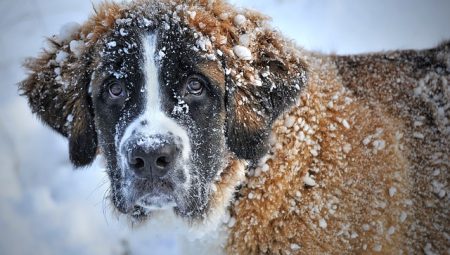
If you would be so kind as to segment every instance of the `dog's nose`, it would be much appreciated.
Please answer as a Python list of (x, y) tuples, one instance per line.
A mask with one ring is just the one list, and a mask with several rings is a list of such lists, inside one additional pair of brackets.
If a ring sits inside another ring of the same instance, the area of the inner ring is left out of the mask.
[(176, 144), (166, 139), (162, 140), (158, 138), (149, 138), (150, 142), (153, 139), (158, 141), (150, 145), (150, 146), (145, 143), (140, 142), (136, 143), (142, 145), (135, 146), (128, 154), (128, 163), (131, 169), (138, 177), (145, 178), (159, 178), (164, 176), (173, 166), (175, 162), (179, 150)]

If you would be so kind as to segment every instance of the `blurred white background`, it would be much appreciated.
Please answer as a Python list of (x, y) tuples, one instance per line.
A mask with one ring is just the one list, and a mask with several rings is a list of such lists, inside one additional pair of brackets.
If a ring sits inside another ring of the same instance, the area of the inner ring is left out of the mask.
[[(131, 230), (121, 221), (111, 215), (107, 204), (103, 203), (103, 196), (108, 184), (100, 160), (90, 168), (73, 171), (68, 159), (66, 141), (41, 124), (31, 113), (24, 98), (18, 96), (16, 84), (26, 76), (20, 65), (27, 56), (35, 56), (44, 45), (44, 37), (57, 33), (63, 24), (73, 21), (82, 23), (92, 11), (91, 0), (1, 0), (0, 5), (0, 215), (0, 254), (154, 254), (183, 254), (183, 243), (171, 233), (177, 229), (168, 229), (156, 223), (137, 230)], [(445, 39), (450, 39), (450, 0), (379, 0), (375, 1), (329, 0), (266, 0), (262, 1), (232, 0), (236, 5), (260, 10), (272, 17), (274, 25), (306, 49), (343, 54), (396, 49), (433, 47)]]

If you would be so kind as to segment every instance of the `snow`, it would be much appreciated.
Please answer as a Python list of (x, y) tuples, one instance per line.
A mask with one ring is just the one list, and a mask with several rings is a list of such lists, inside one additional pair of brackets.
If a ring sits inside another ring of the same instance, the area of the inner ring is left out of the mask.
[(296, 251), (300, 249), (302, 247), (299, 245), (294, 243), (290, 245), (291, 250)]
[(346, 129), (350, 129), (350, 125), (347, 120), (343, 119), (345, 120), (342, 120), (342, 124)]
[(68, 53), (64, 51), (59, 51), (56, 55), (55, 61), (59, 64), (61, 65), (66, 61), (69, 56), (69, 53)]
[(70, 51), (74, 53), (76, 57), (80, 57), (85, 45), (83, 41), (79, 40), (80, 41), (74, 40), (72, 40), (69, 45)]
[(68, 23), (67, 23), (61, 27), (59, 34), (57, 37), (57, 38), (60, 42), (64, 42), (70, 40), (71, 36), (76, 33), (79, 29), (80, 28), (80, 24), (76, 22), (70, 22)]
[(316, 181), (308, 174), (305, 175), (303, 180), (305, 185), (309, 187), (312, 187), (316, 186)]
[(319, 222), (319, 227), (323, 229), (326, 229), (327, 227), (327, 223), (325, 219), (320, 219)]
[[(181, 231), (179, 226), (171, 224), (170, 220), (162, 220), (137, 229), (131, 229), (124, 220), (113, 215), (109, 204), (102, 198), (109, 186), (103, 166), (103, 159), (99, 158), (90, 168), (73, 171), (68, 158), (67, 141), (43, 125), (32, 115), (25, 99), (18, 96), (15, 84), (26, 76), (20, 64), (27, 56), (35, 56), (43, 46), (43, 38), (55, 34), (58, 41), (68, 41), (91, 12), (92, 8), (91, 1), (78, 1), (22, 0), (18, 1), (0, 1), (0, 9), (6, 10), (0, 18), (2, 33), (0, 44), (1, 67), (0, 71), (2, 90), (0, 97), (0, 160), (2, 167), (0, 174), (0, 254), (134, 254), (202, 254), (195, 250), (186, 250), (187, 245), (179, 235)], [(266, 1), (232, 0), (236, 5), (258, 9), (273, 17), (274, 25), (306, 49), (340, 53), (354, 53), (399, 48), (421, 48), (433, 46), (445, 38), (450, 38), (448, 11), (450, 7), (450, 2), (400, 0), (396, 1), (330, 1), (288, 1), (270, 0)], [(70, 48), (58, 53), (57, 62), (61, 63), (67, 59), (69, 50), (76, 55), (82, 51), (81, 43), (70, 41)], [(235, 24), (245, 25), (246, 17), (237, 15), (234, 19)], [(241, 36), (238, 43), (249, 51), (246, 36)], [(408, 215), (404, 212), (399, 215), (400, 222), (404, 222)], [(432, 246), (427, 244), (423, 251), (430, 254)], [(303, 130), (298, 133), (302, 141), (307, 138)], [(232, 218), (227, 222), (230, 227), (236, 223), (236, 219)], [(292, 251), (300, 249), (299, 244), (291, 244)], [(145, 26), (151, 26), (151, 21), (144, 19)], [(55, 74), (60, 75), (61, 69), (55, 67)], [(406, 5), (409, 11), (399, 13)], [(224, 36), (218, 41), (227, 41)], [(190, 13), (192, 19), (196, 13)]]
[(107, 45), (108, 48), (113, 48), (117, 46), (117, 45), (116, 41), (110, 41), (112, 42), (108, 42)]
[(236, 56), (240, 59), (245, 60), (252, 60), (252, 54), (250, 50), (246, 47), (239, 45), (237, 45), (233, 47), (233, 51)]
[(382, 250), (382, 245), (380, 244), (376, 244), (373, 248), (374, 251), (379, 252)]
[(250, 35), (246, 34), (244, 34), (240, 36), (239, 39), (239, 44), (245, 47), (249, 47), (251, 38), (250, 39)]
[(396, 194), (397, 190), (397, 188), (395, 187), (390, 187), (389, 189), (389, 193), (390, 197), (392, 197)]
[(247, 20), (245, 16), (241, 14), (239, 14), (235, 16), (233, 20), (235, 25), (238, 27), (241, 27)]

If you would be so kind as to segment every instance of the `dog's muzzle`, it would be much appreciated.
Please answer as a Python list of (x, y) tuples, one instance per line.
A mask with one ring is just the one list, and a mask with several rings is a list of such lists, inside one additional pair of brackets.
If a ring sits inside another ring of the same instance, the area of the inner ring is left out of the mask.
[(181, 142), (181, 138), (175, 135), (170, 132), (165, 134), (143, 134), (138, 132), (127, 138), (123, 144), (121, 150), (123, 153), (122, 163), (123, 171), (123, 183), (122, 192), (125, 202), (122, 209), (123, 213), (128, 213), (133, 210), (136, 206), (148, 210), (154, 210), (168, 208), (172, 208), (176, 206), (176, 191), (186, 183), (185, 163), (182, 156), (183, 146)]

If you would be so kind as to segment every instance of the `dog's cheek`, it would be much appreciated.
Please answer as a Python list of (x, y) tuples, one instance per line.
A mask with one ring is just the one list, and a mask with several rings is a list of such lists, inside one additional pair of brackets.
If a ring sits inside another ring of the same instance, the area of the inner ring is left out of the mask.
[(237, 122), (233, 124), (232, 123), (233, 127), (229, 128), (227, 141), (229, 146), (230, 150), (234, 152), (238, 158), (246, 159), (251, 160), (256, 160), (260, 158), (267, 152), (269, 147), (268, 144), (269, 128), (264, 128), (256, 129), (247, 127), (242, 123)]

